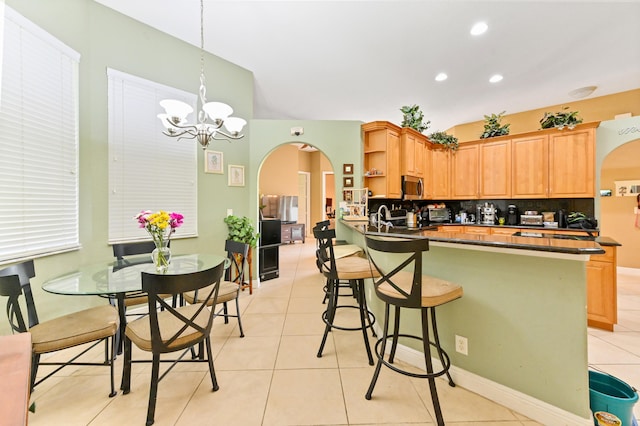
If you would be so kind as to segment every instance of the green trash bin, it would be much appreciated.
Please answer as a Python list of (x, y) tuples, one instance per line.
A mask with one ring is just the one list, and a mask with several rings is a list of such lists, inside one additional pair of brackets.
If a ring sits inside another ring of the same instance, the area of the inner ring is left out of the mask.
[[(634, 425), (633, 406), (638, 400), (638, 395), (636, 390), (621, 380), (611, 375), (590, 370), (589, 373), (589, 384), (590, 406), (592, 413), (600, 411), (611, 413), (618, 417), (622, 422), (622, 426), (630, 426)], [(595, 418), (593, 423), (597, 425)]]

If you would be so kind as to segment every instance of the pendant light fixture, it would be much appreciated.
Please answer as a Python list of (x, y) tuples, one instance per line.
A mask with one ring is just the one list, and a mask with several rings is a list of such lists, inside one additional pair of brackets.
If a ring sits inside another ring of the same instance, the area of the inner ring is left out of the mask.
[[(200, 38), (201, 58), (199, 98), (198, 124), (189, 124), (185, 118), (193, 112), (193, 108), (185, 102), (167, 99), (161, 101), (160, 105), (166, 110), (164, 114), (157, 115), (165, 127), (164, 135), (184, 139), (196, 139), (203, 149), (207, 148), (212, 140), (224, 140), (239, 139), (245, 136), (240, 133), (246, 122), (243, 118), (231, 117), (233, 110), (229, 105), (219, 102), (207, 102), (204, 69), (204, 35), (203, 0), (200, 0)], [(226, 130), (222, 129), (223, 125)]]

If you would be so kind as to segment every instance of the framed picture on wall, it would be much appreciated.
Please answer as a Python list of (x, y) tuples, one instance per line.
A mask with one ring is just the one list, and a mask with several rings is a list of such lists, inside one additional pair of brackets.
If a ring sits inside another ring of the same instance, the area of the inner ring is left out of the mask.
[(205, 150), (205, 155), (204, 163), (205, 167), (205, 173), (223, 174), (223, 153), (221, 152)]
[(353, 164), (343, 164), (343, 174), (348, 175), (354, 174), (353, 173), (353, 168), (354, 170)]
[(228, 186), (245, 186), (244, 173), (244, 166), (238, 165), (229, 165), (228, 172)]
[(349, 187), (353, 187), (354, 184), (353, 177), (343, 177), (343, 187), (347, 188)]

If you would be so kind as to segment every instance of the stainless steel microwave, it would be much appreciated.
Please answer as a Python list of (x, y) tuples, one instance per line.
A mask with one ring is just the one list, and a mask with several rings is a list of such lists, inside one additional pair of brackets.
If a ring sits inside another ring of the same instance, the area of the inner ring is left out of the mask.
[(402, 200), (419, 200), (423, 199), (423, 180), (417, 177), (405, 175), (406, 176), (402, 176)]

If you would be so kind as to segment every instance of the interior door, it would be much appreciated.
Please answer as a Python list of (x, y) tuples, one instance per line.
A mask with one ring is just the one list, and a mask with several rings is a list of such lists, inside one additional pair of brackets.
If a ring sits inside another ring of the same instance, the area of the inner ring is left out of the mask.
[(305, 225), (306, 233), (309, 234), (310, 226), (309, 227), (310, 219), (310, 207), (309, 209), (310, 199), (309, 195), (310, 191), (310, 172), (304, 172), (298, 171), (298, 223), (304, 223)]

